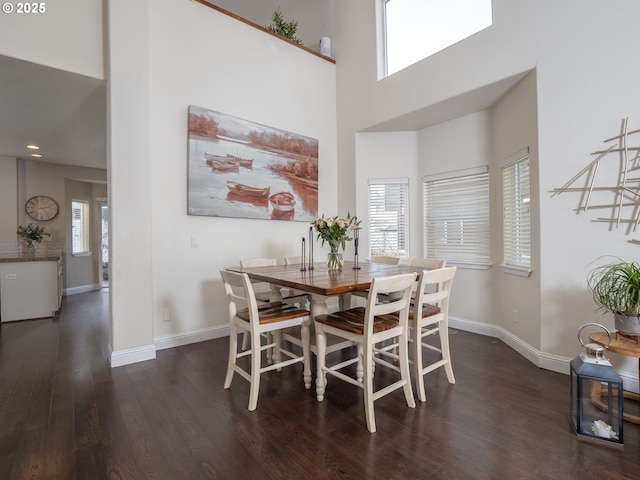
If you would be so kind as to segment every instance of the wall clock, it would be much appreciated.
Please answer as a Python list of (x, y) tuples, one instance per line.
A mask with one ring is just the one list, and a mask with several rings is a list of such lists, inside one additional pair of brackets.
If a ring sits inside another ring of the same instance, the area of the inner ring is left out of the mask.
[(47, 221), (56, 217), (58, 213), (59, 209), (57, 202), (53, 199), (51, 197), (39, 195), (30, 198), (25, 205), (25, 211), (33, 220)]

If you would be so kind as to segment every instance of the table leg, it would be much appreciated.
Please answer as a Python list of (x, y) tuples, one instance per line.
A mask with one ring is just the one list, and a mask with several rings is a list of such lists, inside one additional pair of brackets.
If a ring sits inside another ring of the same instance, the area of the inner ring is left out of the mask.
[(270, 284), (270, 302), (282, 302), (283, 298), (282, 299), (281, 287), (277, 285), (273, 284)]
[(306, 390), (311, 388), (311, 379), (312, 381), (311, 367), (310, 354), (311, 356), (310, 347), (310, 327), (311, 319), (305, 321), (301, 327), (301, 336), (304, 360), (303, 377)]
[(327, 297), (320, 295), (316, 294), (312, 294), (311, 305), (311, 313), (312, 319), (319, 315), (325, 315), (328, 313), (328, 309), (326, 301), (327, 301)]
[(317, 401), (323, 401), (326, 384), (326, 374), (324, 373), (326, 349), (326, 335), (322, 329), (321, 323), (320, 327), (316, 327), (317, 368), (316, 389)]

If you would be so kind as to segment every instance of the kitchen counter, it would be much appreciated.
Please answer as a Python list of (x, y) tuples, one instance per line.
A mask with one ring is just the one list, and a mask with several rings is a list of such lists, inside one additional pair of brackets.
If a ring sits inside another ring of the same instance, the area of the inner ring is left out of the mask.
[(59, 261), (62, 257), (62, 253), (40, 252), (36, 251), (35, 255), (31, 254), (13, 253), (4, 253), (0, 254), (0, 263), (15, 262), (22, 262), (45, 261)]
[(63, 287), (62, 274), (62, 253), (43, 250), (34, 254), (6, 253), (0, 253), (0, 323), (28, 319), (53, 317), (60, 308), (61, 304)]

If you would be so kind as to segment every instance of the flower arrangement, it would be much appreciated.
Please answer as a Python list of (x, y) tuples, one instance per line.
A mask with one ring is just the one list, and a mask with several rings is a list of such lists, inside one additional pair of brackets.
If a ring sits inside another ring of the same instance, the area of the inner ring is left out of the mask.
[[(322, 246), (326, 241), (331, 249), (327, 257), (327, 265), (331, 271), (342, 268), (343, 263), (342, 255), (339, 251), (341, 246), (343, 251), (348, 241), (358, 237), (358, 230), (360, 230), (360, 223), (356, 217), (347, 212), (347, 218), (338, 218), (338, 216), (330, 218), (324, 218), (324, 215), (311, 223), (318, 233), (318, 240), (322, 240)], [(350, 237), (353, 232), (354, 237)]]
[(30, 249), (34, 249), (34, 242), (40, 243), (44, 237), (51, 237), (51, 234), (42, 227), (36, 223), (32, 222), (28, 223), (26, 227), (22, 225), (18, 227), (16, 234), (24, 239), (26, 246)]
[(328, 256), (328, 267), (331, 269), (339, 269), (343, 266), (342, 256), (339, 252), (340, 246), (344, 251), (347, 241), (353, 240), (352, 233), (357, 237), (357, 233), (360, 228), (360, 223), (355, 216), (352, 217), (349, 212), (346, 218), (340, 218), (337, 216), (325, 219), (324, 215), (320, 218), (316, 219), (312, 224), (317, 233), (317, 239), (322, 241), (322, 246), (326, 242), (329, 244), (331, 251)]
[(345, 248), (346, 242), (354, 239), (349, 235), (353, 232), (357, 232), (360, 228), (360, 223), (355, 216), (351, 217), (349, 212), (346, 218), (338, 218), (338, 216), (325, 219), (324, 215), (311, 223), (317, 232), (317, 239), (322, 241), (322, 246), (327, 241), (333, 251), (339, 247)]

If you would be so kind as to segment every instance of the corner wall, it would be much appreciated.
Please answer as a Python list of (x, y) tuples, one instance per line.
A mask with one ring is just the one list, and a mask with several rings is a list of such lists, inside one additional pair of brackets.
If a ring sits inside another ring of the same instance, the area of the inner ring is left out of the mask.
[[(337, 211), (336, 184), (337, 168), (336, 137), (335, 65), (198, 3), (173, 0), (158, 2), (139, 0), (133, 11), (125, 1), (110, 1), (111, 42), (110, 123), (111, 128), (110, 203), (112, 222), (112, 366), (155, 357), (155, 350), (227, 334), (228, 308), (218, 270), (224, 266), (237, 265), (240, 258), (274, 256), (282, 263), (282, 256), (298, 254), (301, 236), (308, 235), (309, 223), (187, 215), (187, 114), (190, 103), (319, 140), (319, 213)], [(198, 247), (191, 247), (191, 237), (198, 239)]]
[[(551, 190), (563, 185), (593, 159), (592, 152), (602, 147), (603, 140), (619, 133), (621, 120), (629, 115), (632, 128), (640, 128), (640, 106), (637, 86), (640, 82), (640, 63), (630, 60), (637, 57), (636, 46), (629, 40), (640, 12), (640, 3), (630, 0), (605, 5), (595, 0), (569, 0), (562, 2), (538, 2), (531, 0), (493, 0), (494, 21), (493, 26), (386, 79), (377, 82), (376, 23), (374, 2), (367, 0), (334, 3), (336, 27), (335, 43), (338, 74), (338, 155), (341, 160), (339, 194), (341, 208), (364, 213), (352, 187), (351, 177), (356, 170), (358, 157), (353, 133), (420, 111), (427, 112), (416, 131), (443, 120), (429, 116), (430, 111), (446, 112), (448, 104), (455, 119), (461, 116), (451, 101), (500, 81), (535, 70), (535, 97), (525, 92), (508, 100), (494, 112), (492, 144), (496, 154), (511, 153), (511, 123), (521, 118), (516, 109), (519, 104), (535, 105), (536, 117), (526, 115), (518, 137), (522, 142), (537, 139), (539, 223), (536, 235), (539, 247), (534, 254), (539, 260), (533, 281), (533, 299), (527, 287), (510, 285), (505, 291), (515, 298), (504, 298), (504, 281), (496, 283), (490, 272), (468, 285), (480, 300), (462, 305), (452, 300), (451, 315), (483, 310), (487, 301), (499, 302), (488, 321), (500, 329), (506, 327), (527, 339), (539, 354), (562, 358), (572, 358), (581, 350), (575, 336), (580, 325), (595, 320), (612, 326), (611, 319), (597, 313), (586, 284), (587, 274), (601, 255), (613, 255), (629, 259), (637, 258), (640, 250), (628, 241), (640, 235), (594, 221), (598, 214), (575, 213), (580, 200), (574, 195), (551, 196)], [(526, 325), (513, 326), (512, 308), (525, 309), (534, 302), (538, 307), (527, 312)], [(637, 375), (637, 361), (613, 356), (618, 369)], [(435, 168), (445, 171), (452, 168), (447, 162), (431, 157)]]

